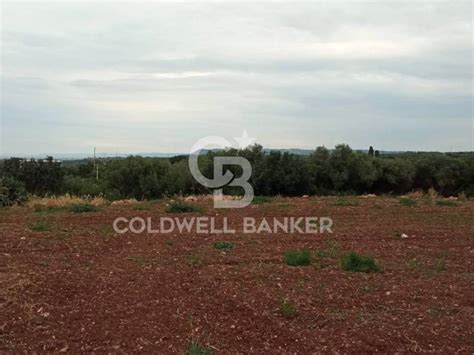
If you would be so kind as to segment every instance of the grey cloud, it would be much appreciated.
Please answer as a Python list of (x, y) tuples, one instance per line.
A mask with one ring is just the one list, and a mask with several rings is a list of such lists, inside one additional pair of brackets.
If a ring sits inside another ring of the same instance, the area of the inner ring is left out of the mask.
[[(338, 143), (344, 140), (358, 148), (369, 141), (381, 149), (445, 149), (451, 145), (460, 150), (472, 149), (472, 4), (468, 2), (419, 2), (373, 3), (369, 6), (352, 2), (334, 4), (318, 2), (290, 4), (273, 3), (257, 4), (103, 4), (87, 3), (65, 4), (3, 4), (2, 45), (2, 87), (4, 94), (2, 109), (4, 150), (36, 151), (35, 131), (52, 126), (81, 149), (88, 146), (94, 128), (108, 131), (106, 147), (114, 146), (114, 134), (118, 134), (124, 147), (136, 147), (137, 151), (152, 150), (186, 151), (196, 138), (210, 134), (231, 135), (244, 128), (257, 133), (261, 143), (267, 146), (286, 144), (302, 147)], [(73, 149), (57, 136), (54, 147)], [(161, 140), (153, 139), (152, 130), (164, 136)], [(376, 136), (368, 130), (359, 127), (372, 126)], [(438, 131), (446, 132), (441, 143)], [(164, 137), (178, 137), (173, 141)]]

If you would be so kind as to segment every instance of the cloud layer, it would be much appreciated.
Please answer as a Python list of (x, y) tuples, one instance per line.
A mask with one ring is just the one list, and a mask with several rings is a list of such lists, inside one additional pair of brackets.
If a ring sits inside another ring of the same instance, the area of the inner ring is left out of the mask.
[(266, 147), (290, 148), (313, 148), (320, 145), (332, 146), (343, 141), (356, 148), (375, 147), (388, 150), (473, 150), (472, 92), (472, 2), (425, 2), (375, 3), (318, 3), (293, 4), (267, 3), (261, 5), (249, 4), (105, 3), (76, 3), (2, 4), (2, 154), (29, 154), (43, 152), (73, 153), (91, 151), (95, 145), (102, 152), (187, 152), (197, 139), (207, 135), (236, 136), (245, 129)]

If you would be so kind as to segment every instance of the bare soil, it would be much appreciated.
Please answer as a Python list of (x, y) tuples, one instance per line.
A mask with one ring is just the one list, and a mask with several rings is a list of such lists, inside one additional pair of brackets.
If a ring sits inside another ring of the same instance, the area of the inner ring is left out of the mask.
[[(164, 212), (166, 202), (108, 206), (91, 213), (71, 213), (67, 211), (40, 213), (29, 207), (18, 207), (0, 210), (0, 351), (72, 352), (101, 352), (128, 353), (133, 351), (182, 354), (191, 340), (197, 341), (217, 353), (252, 353), (401, 352), (474, 353), (474, 249), (474, 201), (458, 201), (458, 206), (443, 206), (419, 200), (416, 207), (403, 206), (396, 198), (381, 197), (311, 198), (275, 198), (269, 203), (230, 210), (214, 210), (210, 200), (191, 202), (205, 208), (204, 212), (169, 214)], [(165, 235), (133, 234), (115, 234), (111, 222), (117, 217), (203, 216), (228, 217), (230, 224), (238, 229), (242, 217), (329, 216), (334, 220), (333, 234), (216, 234), (174, 233)], [(350, 250), (374, 257), (381, 266), (381, 272), (367, 273), (350, 272), (340, 269), (340, 258)], [(283, 260), (285, 250), (309, 247), (313, 257), (311, 265), (296, 267), (286, 265)], [(290, 300), (297, 310), (296, 317), (286, 318), (278, 309), (283, 299)], [(213, 247), (218, 240), (234, 243), (234, 250), (220, 251)], [(35, 227), (40, 220), (43, 228)]]

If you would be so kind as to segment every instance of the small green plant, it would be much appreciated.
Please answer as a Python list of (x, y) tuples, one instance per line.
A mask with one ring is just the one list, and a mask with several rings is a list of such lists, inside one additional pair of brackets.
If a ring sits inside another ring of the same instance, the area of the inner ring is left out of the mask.
[(166, 213), (179, 213), (198, 212), (202, 212), (203, 210), (201, 207), (188, 204), (179, 201), (177, 202), (173, 202), (168, 205), (165, 210)]
[(341, 260), (341, 265), (342, 269), (346, 271), (359, 272), (374, 272), (379, 271), (379, 266), (375, 261), (373, 257), (360, 255), (355, 252), (351, 252), (344, 256)]
[(203, 345), (196, 340), (193, 340), (188, 344), (187, 349), (187, 354), (190, 355), (211, 355), (212, 353), (211, 349)]
[(84, 213), (95, 212), (99, 211), (98, 207), (94, 205), (90, 204), (75, 204), (70, 207), (70, 211), (74, 213)]
[(201, 265), (202, 263), (202, 258), (198, 255), (190, 255), (188, 258), (188, 264), (193, 267), (197, 267)]
[(436, 203), (438, 206), (449, 207), (455, 207), (459, 206), (459, 203), (455, 202), (456, 201), (444, 200), (437, 200)]
[(284, 260), (287, 265), (294, 266), (306, 266), (311, 264), (311, 257), (310, 252), (308, 248), (305, 248), (301, 250), (290, 250), (284, 253)]
[(403, 206), (408, 206), (413, 207), (417, 205), (417, 201), (409, 198), (400, 198), (399, 200), (400, 204), (405, 205)]
[(33, 223), (30, 228), (33, 231), (37, 232), (41, 232), (48, 231), (50, 228), (50, 224), (46, 221), (40, 221)]
[(280, 303), (279, 308), (280, 313), (286, 318), (289, 319), (295, 318), (298, 314), (297, 309), (294, 303), (292, 302), (287, 298), (283, 298)]
[(166, 239), (165, 244), (169, 246), (173, 246), (174, 245), (174, 241), (172, 240), (167, 240)]
[(215, 243), (214, 244), (214, 248), (219, 250), (226, 251), (230, 251), (234, 249), (234, 244), (230, 242), (224, 241), (219, 241)]
[(269, 197), (265, 196), (254, 196), (253, 201), (252, 199), (252, 204), (254, 204), (258, 205), (271, 202), (273, 200)]

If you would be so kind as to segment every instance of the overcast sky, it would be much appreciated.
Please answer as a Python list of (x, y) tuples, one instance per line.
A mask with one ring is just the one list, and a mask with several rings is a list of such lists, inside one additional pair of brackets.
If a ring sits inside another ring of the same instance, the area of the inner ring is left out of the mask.
[(366, 148), (370, 145), (383, 150), (473, 150), (473, 61), (472, 2), (424, 2), (357, 3), (342, 2), (238, 4), (116, 3), (3, 3), (1, 30), (2, 64), (1, 145), (4, 155), (21, 154), (91, 152), (95, 145), (100, 152), (119, 153), (150, 152), (187, 152), (199, 138), (215, 134), (229, 139), (240, 135), (244, 129), (266, 148), (311, 148), (346, 143), (355, 148)]

